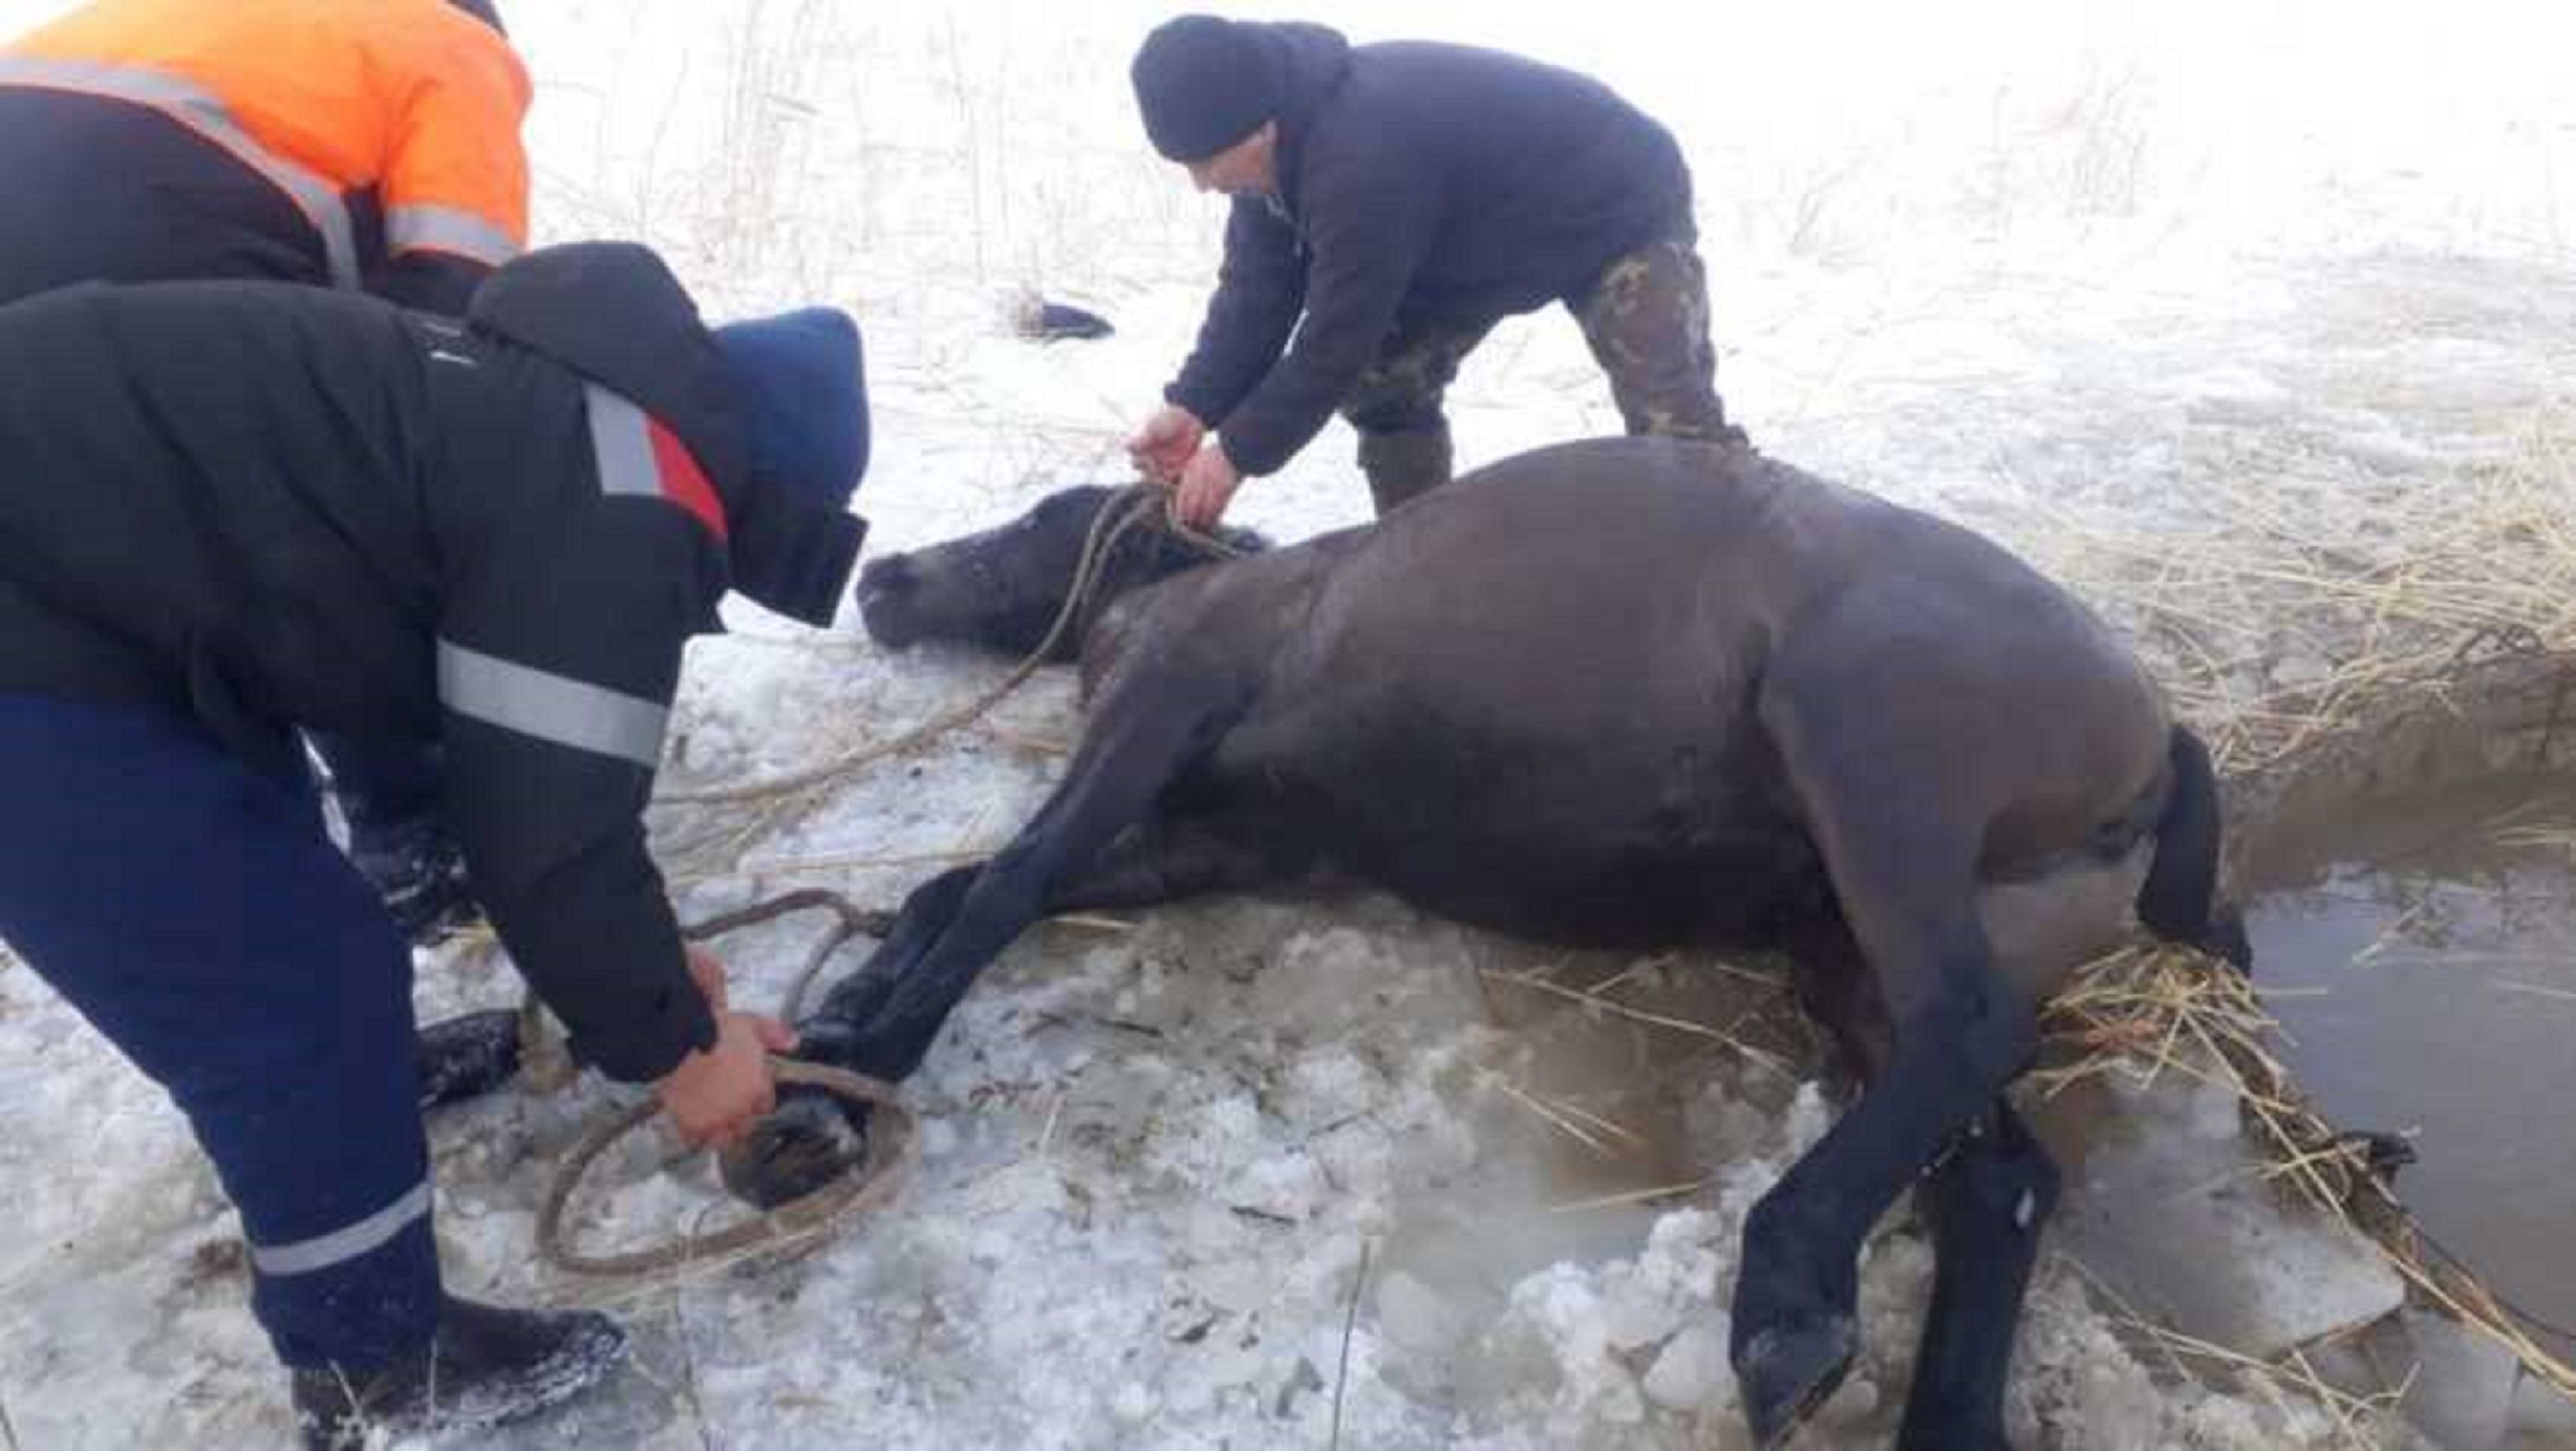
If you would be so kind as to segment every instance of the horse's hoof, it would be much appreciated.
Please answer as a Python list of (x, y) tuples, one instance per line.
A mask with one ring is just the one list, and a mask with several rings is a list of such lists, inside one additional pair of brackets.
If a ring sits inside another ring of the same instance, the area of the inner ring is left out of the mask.
[(779, 1108), (756, 1125), (736, 1145), (718, 1156), (719, 1173), (729, 1193), (764, 1211), (806, 1196), (851, 1171), (864, 1160), (867, 1148), (866, 1111), (819, 1090), (783, 1088)]
[(1782, 1445), (1839, 1387), (1855, 1357), (1858, 1343), (1853, 1319), (1846, 1315), (1835, 1315), (1817, 1324), (1765, 1330), (1752, 1337), (1736, 1367), (1741, 1398), (1757, 1445), (1767, 1451)]

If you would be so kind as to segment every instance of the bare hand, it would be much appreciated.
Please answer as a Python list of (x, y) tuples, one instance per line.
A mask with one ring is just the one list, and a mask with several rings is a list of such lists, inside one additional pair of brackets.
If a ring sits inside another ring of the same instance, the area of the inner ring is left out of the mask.
[(1215, 529), (1241, 483), (1241, 476), (1220, 446), (1202, 447), (1181, 472), (1173, 513), (1180, 524), (1203, 533)]
[(768, 1055), (793, 1050), (797, 1036), (783, 1024), (761, 1015), (727, 1012), (717, 1018), (718, 1038), (712, 1048), (694, 1051), (655, 1086), (665, 1114), (680, 1137), (691, 1146), (727, 1147), (775, 1107), (775, 1079)]
[(685, 949), (688, 971), (709, 1005), (710, 1013), (720, 1017), (728, 1011), (729, 1001), (725, 966), (712, 953), (694, 945), (687, 945)]
[(1206, 432), (1205, 424), (1190, 412), (1175, 405), (1166, 405), (1151, 416), (1126, 447), (1143, 476), (1157, 483), (1173, 484), (1199, 448)]

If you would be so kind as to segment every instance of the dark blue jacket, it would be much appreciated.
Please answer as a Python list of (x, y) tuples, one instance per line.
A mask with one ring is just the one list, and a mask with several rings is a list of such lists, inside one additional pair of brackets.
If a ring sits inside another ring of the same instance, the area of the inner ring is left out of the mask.
[(1253, 26), (1286, 54), (1290, 96), (1279, 119), (1278, 199), (1237, 199), (1229, 219), (1222, 276), (1194, 350), (1166, 397), (1219, 429), (1227, 456), (1248, 475), (1276, 471), (1317, 433), (1400, 323), (1422, 319), (1487, 323), (1581, 294), (1615, 258), (1684, 223), (1690, 211), (1690, 177), (1675, 140), (1664, 127), (1591, 78), (1502, 53), (1430, 42), (1349, 46), (1337, 32), (1310, 24)]

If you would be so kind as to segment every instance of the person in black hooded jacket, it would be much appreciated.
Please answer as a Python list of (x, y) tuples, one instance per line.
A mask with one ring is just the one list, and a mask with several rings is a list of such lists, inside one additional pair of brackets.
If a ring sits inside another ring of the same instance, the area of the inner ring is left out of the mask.
[(1688, 168), (1667, 129), (1589, 77), (1497, 52), (1428, 42), (1350, 46), (1338, 32), (1316, 25), (1248, 23), (1192, 14), (1160, 25), (1142, 44), (1130, 72), (1146, 131), (1160, 154), (1187, 167), (1198, 187), (1233, 196), (1220, 281), (1191, 356), (1129, 448), (1146, 474), (1177, 484), (1182, 522), (1211, 528), (1244, 478), (1278, 470), (1339, 410), (1360, 434), (1360, 461), (1381, 514), (1449, 479), (1452, 451), (1441, 399), (1461, 360), (1501, 318), (1562, 301), (1579, 319), (1629, 431), (1743, 444), (1715, 392), (1705, 275), (1697, 250)]
[(445, 816), (504, 945), (588, 1061), (619, 1080), (654, 1083), (684, 1137), (721, 1143), (772, 1106), (767, 1053), (791, 1044), (784, 1027), (724, 1008), (721, 967), (684, 949), (641, 823), (687, 638), (710, 627), (727, 587), (808, 624), (829, 623), (865, 529), (845, 508), (867, 455), (859, 336), (846, 316), (818, 309), (709, 331), (661, 261), (637, 246), (597, 243), (529, 253), (494, 272), (459, 322), (291, 283), (209, 282), (71, 286), (0, 307), (0, 800), (0, 938), (178, 1101), (242, 1216), (254, 1274), (254, 1308), (286, 1366), (308, 1439), (326, 1445), (356, 1424), (401, 1428), (437, 1409), (449, 1426), (527, 1415), (598, 1380), (623, 1341), (601, 1316), (497, 1310), (440, 1291), (411, 1046), (410, 955), (380, 903), (328, 841), (294, 731), (362, 730), (442, 743)]

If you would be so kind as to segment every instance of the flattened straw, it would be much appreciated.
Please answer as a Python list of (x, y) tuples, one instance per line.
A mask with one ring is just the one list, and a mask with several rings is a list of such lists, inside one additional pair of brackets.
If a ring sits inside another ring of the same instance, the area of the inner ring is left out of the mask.
[(1609, 978), (1590, 986), (1588, 990), (1594, 996), (1607, 997), (1629, 981), (1661, 963), (1667, 959), (1656, 959), (1632, 963)]
[(1789, 988), (1787, 980), (1779, 973), (1765, 973), (1743, 968), (1721, 960), (1712, 960), (1700, 964), (1693, 970), (1706, 970), (1760, 987), (1776, 994), (1785, 994)]
[(1777, 1056), (1746, 1043), (1722, 1030), (1707, 1025), (1634, 1009), (1609, 999), (1544, 980), (1532, 974), (1500, 973), (1478, 968), (1478, 977), (1558, 997), (1610, 1015), (1694, 1036), (1725, 1046), (1754, 1064), (1794, 1080), (1797, 1076), (1787, 1063)]
[(1663, 1186), (1549, 1206), (1546, 1212), (1550, 1214), (1574, 1214), (1604, 1209), (1628, 1207), (1688, 1196), (1696, 1193), (1713, 1183), (1713, 1179), (1704, 1177), (1690, 1182)]
[(1567, 1115), (1614, 1137), (1633, 1145), (1641, 1145), (1645, 1142), (1641, 1136), (1614, 1121), (1592, 1113), (1575, 1104), (1559, 1102), (1555, 1105)]
[(2429, 900), (2415, 904), (2402, 913), (2350, 959), (2350, 966), (2358, 968), (2375, 961), (2397, 943), (2408, 930), (2432, 908), (2433, 903)]
[(1074, 913), (1044, 919), (1051, 924), (1090, 931), (1114, 934), (1130, 934), (1141, 930), (1141, 924), (1125, 920), (1089, 914)]
[(1554, 1106), (1525, 1092), (1498, 1074), (1489, 1075), (1492, 1086), (1552, 1126), (1604, 1158), (1616, 1157), (1612, 1148), (1577, 1121), (1569, 1117)]

